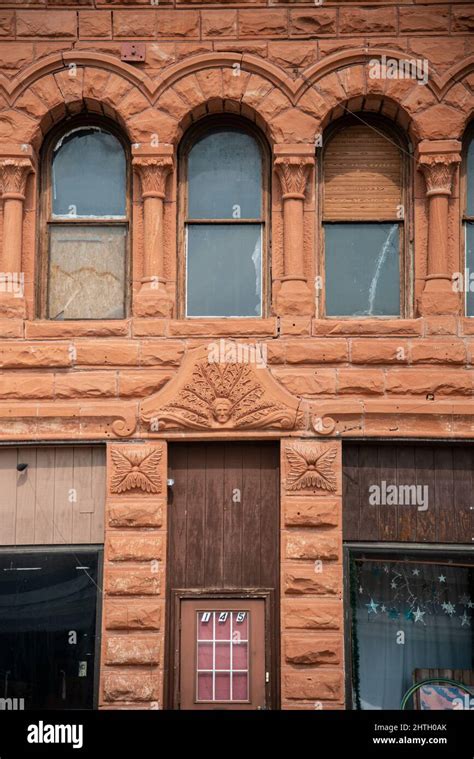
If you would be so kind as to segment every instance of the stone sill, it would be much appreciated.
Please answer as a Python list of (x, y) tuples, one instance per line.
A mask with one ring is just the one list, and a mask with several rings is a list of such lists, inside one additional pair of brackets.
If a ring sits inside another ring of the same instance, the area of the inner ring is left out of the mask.
[(312, 335), (332, 337), (337, 336), (356, 336), (377, 337), (390, 335), (393, 336), (421, 336), (423, 329), (423, 319), (369, 318), (355, 319), (350, 317), (345, 319), (312, 319)]
[(118, 319), (116, 320), (95, 320), (59, 321), (45, 320), (25, 321), (24, 332), (25, 338), (53, 338), (64, 339), (70, 337), (85, 337), (130, 336), (130, 319)]

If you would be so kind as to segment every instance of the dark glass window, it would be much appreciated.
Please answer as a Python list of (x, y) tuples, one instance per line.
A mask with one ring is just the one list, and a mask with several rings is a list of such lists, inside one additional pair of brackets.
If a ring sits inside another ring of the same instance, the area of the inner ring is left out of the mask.
[(48, 240), (46, 283), (45, 314), (50, 319), (82, 319), (121, 318), (125, 317), (128, 225), (127, 175), (126, 155), (121, 141), (111, 132), (100, 126), (78, 126), (64, 134), (52, 144), (45, 154), (47, 185), (45, 196)]
[(209, 131), (194, 141), (187, 154), (187, 190), (185, 224), (186, 252), (186, 316), (194, 317), (201, 316), (261, 316), (263, 296), (262, 285), (264, 217), (262, 150), (255, 137), (245, 131), (231, 127), (219, 127)]
[(98, 607), (99, 564), (101, 554), (97, 549), (69, 548), (62, 550), (0, 551), (0, 685), (6, 708), (43, 709), (92, 709), (94, 705), (96, 670), (96, 660), (99, 655), (97, 623)]

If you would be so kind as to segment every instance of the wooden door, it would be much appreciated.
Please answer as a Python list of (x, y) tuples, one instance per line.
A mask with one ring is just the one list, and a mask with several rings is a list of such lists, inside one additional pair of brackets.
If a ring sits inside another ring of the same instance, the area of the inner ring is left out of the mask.
[[(279, 446), (274, 443), (246, 443), (221, 442), (207, 443), (171, 444), (169, 452), (170, 478), (174, 481), (169, 494), (168, 519), (169, 530), (167, 570), (168, 614), (167, 654), (168, 678), (168, 702), (170, 706), (185, 708), (276, 708), (278, 700), (277, 671), (279, 631)], [(210, 699), (203, 707), (197, 690), (198, 668), (198, 614), (207, 610), (213, 615), (227, 612), (240, 611), (248, 613), (252, 631), (259, 631), (259, 640), (249, 639), (249, 697), (238, 705), (237, 699)], [(263, 686), (263, 693), (252, 689)]]

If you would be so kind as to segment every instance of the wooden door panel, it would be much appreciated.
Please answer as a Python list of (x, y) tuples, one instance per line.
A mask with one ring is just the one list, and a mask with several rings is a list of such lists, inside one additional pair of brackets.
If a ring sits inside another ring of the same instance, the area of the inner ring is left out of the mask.
[(170, 534), (168, 563), (171, 588), (275, 588), (278, 582), (279, 524), (279, 463), (278, 446), (273, 443), (193, 443), (189, 444), (172, 444), (169, 451), (170, 475), (174, 481), (169, 509), (169, 530)]
[(265, 443), (206, 442), (202, 443), (173, 443), (169, 445), (169, 475), (174, 482), (169, 496), (168, 517), (169, 532), (167, 574), (168, 631), (167, 635), (168, 687), (168, 701), (171, 706), (185, 708), (206, 708), (197, 702), (195, 688), (195, 661), (188, 658), (198, 645), (194, 637), (195, 620), (185, 620), (192, 603), (208, 604), (235, 604), (234, 609), (248, 603), (262, 618), (261, 643), (255, 643), (252, 659), (252, 671), (268, 673), (268, 683), (259, 674), (256, 680), (264, 691), (253, 696), (251, 703), (236, 705), (235, 698), (226, 706), (211, 706), (217, 708), (274, 708), (278, 703), (279, 592), (279, 445), (273, 442)]

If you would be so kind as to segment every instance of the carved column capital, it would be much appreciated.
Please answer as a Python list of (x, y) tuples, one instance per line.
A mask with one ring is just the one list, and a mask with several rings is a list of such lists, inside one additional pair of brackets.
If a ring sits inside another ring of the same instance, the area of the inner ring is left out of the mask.
[(137, 156), (133, 158), (133, 167), (139, 177), (140, 181), (143, 198), (154, 197), (164, 199), (165, 195), (165, 190), (167, 177), (174, 167), (174, 162), (172, 156)]
[(427, 192), (426, 193), (427, 197), (434, 195), (451, 195), (455, 169), (461, 160), (460, 154), (421, 156), (418, 167), (423, 174), (425, 180)]
[(0, 188), (4, 199), (11, 198), (15, 198), (21, 200), (25, 199), (26, 184), (28, 176), (34, 169), (30, 158), (12, 157), (0, 158)]
[(427, 197), (438, 195), (443, 195), (450, 196), (452, 191), (453, 178), (456, 169), (461, 160), (460, 149), (461, 151), (461, 143), (456, 140), (422, 140), (419, 145), (417, 152), (418, 164), (418, 168), (422, 173), (426, 182)]
[(274, 163), (275, 169), (281, 185), (283, 200), (291, 198), (304, 200), (310, 172), (315, 163), (314, 157), (307, 155), (286, 155), (277, 157)]

